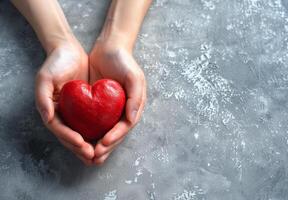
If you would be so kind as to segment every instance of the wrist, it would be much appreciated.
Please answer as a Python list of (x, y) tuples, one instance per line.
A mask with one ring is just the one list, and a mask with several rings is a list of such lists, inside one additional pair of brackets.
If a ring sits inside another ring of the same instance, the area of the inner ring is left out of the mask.
[(64, 45), (71, 44), (76, 44), (77, 42), (77, 41), (72, 32), (68, 31), (56, 32), (51, 31), (51, 32), (52, 33), (45, 37), (47, 39), (43, 39), (42, 45), (48, 55), (54, 49), (55, 49)]
[(106, 29), (104, 28), (100, 35), (97, 39), (97, 43), (108, 47), (111, 48), (120, 49), (118, 48), (124, 49), (129, 52), (131, 53), (133, 52), (134, 44), (133, 39), (132, 41), (130, 36), (129, 38), (129, 35), (118, 30), (113, 30), (107, 31), (107, 27)]

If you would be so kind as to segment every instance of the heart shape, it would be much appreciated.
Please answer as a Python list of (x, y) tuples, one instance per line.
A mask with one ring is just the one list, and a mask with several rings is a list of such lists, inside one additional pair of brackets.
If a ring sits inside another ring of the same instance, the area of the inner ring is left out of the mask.
[(59, 110), (62, 120), (75, 131), (81, 134), (84, 139), (93, 141), (101, 139), (120, 119), (124, 108), (126, 99), (124, 90), (118, 82), (110, 79), (102, 79), (95, 82), (92, 86), (81, 80), (74, 80), (66, 83), (61, 90), (59, 100)]

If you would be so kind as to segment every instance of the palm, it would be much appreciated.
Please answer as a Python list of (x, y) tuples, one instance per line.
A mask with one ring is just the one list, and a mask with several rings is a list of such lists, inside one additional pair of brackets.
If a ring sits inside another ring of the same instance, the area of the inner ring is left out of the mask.
[(80, 52), (76, 49), (72, 48), (68, 46), (69, 47), (64, 47), (56, 49), (52, 52), (49, 57), (45, 62), (43, 66), (39, 71), (38, 76), (42, 76), (44, 78), (50, 79), (54, 86), (54, 94), (56, 94), (60, 91), (62, 87), (66, 82), (71, 80), (76, 79), (88, 80), (88, 62), (86, 54)]
[(99, 48), (96, 44), (96, 46), (93, 50), (90, 55), (90, 72), (89, 77), (91, 85), (92, 84), (97, 80), (101, 78), (109, 78), (113, 79), (117, 81), (124, 86), (125, 84), (125, 76), (126, 78), (128, 74), (141, 74), (142, 72), (140, 68), (138, 66), (134, 59), (130, 54), (130, 53), (123, 49), (118, 49), (112, 50), (108, 52), (103, 48), (99, 46)]

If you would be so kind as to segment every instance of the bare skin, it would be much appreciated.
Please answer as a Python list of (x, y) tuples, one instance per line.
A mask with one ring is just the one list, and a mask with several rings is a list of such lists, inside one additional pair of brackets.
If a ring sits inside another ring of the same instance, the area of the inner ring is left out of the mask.
[(124, 86), (128, 98), (126, 104), (125, 112), (126, 116), (117, 124), (96, 144), (95, 151), (95, 155), (93, 162), (97, 164), (102, 164), (107, 159), (110, 154), (123, 140), (127, 134), (136, 124), (139, 120), (142, 114), (146, 100), (146, 83), (144, 74), (142, 70), (135, 60), (132, 54), (134, 45), (141, 25), (145, 15), (152, 1), (150, 0), (113, 0), (110, 7), (103, 29), (92, 50), (89, 56), (90, 78), (90, 83), (92, 83), (96, 80), (105, 77), (111, 78), (116, 80)]
[[(77, 40), (73, 35), (61, 8), (56, 0), (11, 0), (15, 6), (25, 17), (29, 22), (35, 31), (41, 43), (47, 54), (47, 58), (36, 75), (35, 91), (36, 105), (39, 112), (46, 126), (59, 140), (62, 144), (72, 152), (87, 165), (102, 164), (116, 147), (116, 146), (122, 142), (126, 135), (135, 125), (140, 119), (146, 99), (146, 84), (144, 74), (132, 55), (133, 48), (143, 19), (150, 5), (152, 0), (113, 0), (110, 7), (109, 12), (102, 31), (91, 52), (88, 56)], [(80, 134), (74, 131), (65, 125), (57, 115), (57, 98), (62, 87), (68, 80), (81, 79), (92, 83), (101, 78), (111, 78), (120, 82), (125, 88), (128, 98), (126, 104), (125, 117), (117, 124), (96, 144), (95, 148), (84, 140)]]

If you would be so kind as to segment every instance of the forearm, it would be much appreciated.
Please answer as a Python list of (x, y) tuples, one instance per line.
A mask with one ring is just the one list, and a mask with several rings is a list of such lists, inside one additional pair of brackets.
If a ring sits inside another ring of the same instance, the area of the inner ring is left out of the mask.
[(132, 51), (135, 42), (143, 20), (152, 1), (153, 0), (112, 0), (108, 14), (105, 21), (104, 26), (100, 35), (99, 40), (103, 40), (108, 41), (117, 45), (123, 46), (130, 51)]
[(47, 53), (48, 53), (63, 41), (73, 38), (71, 30), (59, 4), (58, 4), (57, 0), (12, 0), (12, 2), (15, 6), (29, 22), (35, 31), (42, 45)]

